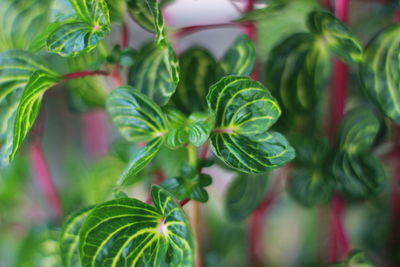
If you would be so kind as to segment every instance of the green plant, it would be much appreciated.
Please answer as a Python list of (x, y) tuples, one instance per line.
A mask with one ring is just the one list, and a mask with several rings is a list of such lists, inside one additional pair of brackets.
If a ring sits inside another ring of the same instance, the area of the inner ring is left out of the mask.
[[(296, 266), (331, 264), (335, 266), (375, 266), (365, 251), (353, 250), (343, 220), (345, 208), (369, 201), (380, 210), (385, 208), (384, 200), (390, 188), (390, 224), (377, 242), (387, 243), (385, 250), (374, 250), (380, 262), (399, 264), (400, 232), (397, 226), (400, 216), (397, 171), (393, 171), (393, 185), (387, 186), (387, 161), (397, 169), (399, 152), (397, 124), (400, 120), (399, 84), (399, 24), (384, 27), (364, 48), (348, 22), (349, 2), (345, 0), (324, 1), (325, 10), (317, 1), (257, 1), (267, 6), (255, 9), (256, 1), (248, 0), (239, 19), (228, 23), (193, 26), (172, 30), (165, 21), (162, 8), (174, 1), (142, 0), (38, 0), (34, 1), (4, 0), (0, 4), (0, 18), (7, 22), (0, 33), (0, 165), (5, 170), (1, 174), (0, 200), (9, 201), (11, 193), (26, 184), (20, 180), (26, 164), (19, 151), (28, 138), (29, 155), (40, 186), (53, 214), (54, 224), (62, 227), (60, 234), (49, 231), (33, 231), (20, 251), (25, 257), (14, 263), (20, 267), (30, 263), (37, 266), (200, 266), (204, 260), (201, 256), (200, 203), (213, 202), (208, 191), (219, 178), (202, 169), (216, 166), (237, 176), (227, 189), (225, 207), (229, 220), (239, 225), (248, 218), (248, 258), (237, 265), (260, 266), (264, 263), (263, 232), (267, 211), (277, 202), (284, 184), (291, 199), (303, 206), (318, 210), (319, 239), (329, 241), (314, 245), (324, 252), (301, 258)], [(42, 151), (42, 140), (45, 121), (42, 103), (48, 90), (56, 91), (68, 87), (66, 99), (69, 108), (82, 116), (90, 168), (85, 171), (79, 170), (81, 153), (72, 157), (79, 178), (71, 182), (74, 195), (61, 200)], [(173, 45), (176, 40), (198, 31), (226, 26), (243, 28), (246, 34), (239, 36), (218, 61), (206, 48), (194, 47), (178, 55)], [(154, 39), (136, 51), (129, 42), (130, 30), (125, 12), (144, 29), (154, 34)], [(108, 149), (103, 111), (107, 113), (122, 138), (114, 140)], [(141, 202), (130, 190), (140, 184), (146, 184), (147, 199)], [(382, 5), (382, 14), (399, 14), (396, 0)], [(233, 266), (228, 261), (208, 259), (205, 266)], [(383, 156), (375, 153), (387, 141), (391, 151)], [(211, 247), (222, 254), (227, 248), (214, 239)], [(183, 208), (190, 201), (193, 212), (190, 221)], [(63, 220), (63, 207), (72, 212), (67, 219)], [(31, 243), (42, 245), (35, 251), (27, 250)], [(280, 31), (265, 41), (265, 32)], [(229, 227), (214, 223), (215, 227), (228, 231)], [(121, 33), (119, 42), (109, 37)], [(332, 79), (331, 91), (324, 90)], [(355, 88), (347, 93), (348, 84)], [(351, 100), (346, 106), (346, 93)]]

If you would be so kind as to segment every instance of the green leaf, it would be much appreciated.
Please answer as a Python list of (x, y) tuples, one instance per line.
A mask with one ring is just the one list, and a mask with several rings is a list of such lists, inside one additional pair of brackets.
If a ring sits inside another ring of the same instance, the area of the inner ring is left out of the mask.
[(64, 224), (61, 234), (60, 243), (60, 247), (62, 259), (64, 267), (71, 267), (80, 266), (79, 247), (79, 233), (82, 226), (90, 212), (92, 211), (93, 207), (87, 207), (71, 214)]
[(47, 48), (52, 52), (57, 53), (62, 56), (75, 56), (83, 52), (88, 52), (95, 48), (99, 42), (103, 40), (106, 35), (110, 32), (110, 24), (109, 11), (105, 0), (70, 0), (70, 1), (75, 11), (75, 16), (70, 16), (62, 22), (60, 26), (49, 35), (47, 41)]
[(221, 60), (220, 65), (223, 70), (224, 74), (229, 75), (247, 76), (251, 74), (256, 60), (256, 51), (253, 43), (250, 38), (246, 35), (241, 35), (235, 42), (228, 50), (225, 54)]
[(80, 232), (80, 246), (82, 267), (107, 266), (138, 266), (142, 265), (161, 266), (167, 259), (170, 266), (189, 267), (194, 265), (194, 240), (189, 223), (183, 211), (169, 193), (157, 186), (153, 186), (151, 194), (155, 207), (145, 204), (137, 199), (121, 198), (106, 202), (97, 206), (87, 218)]
[(128, 140), (135, 142), (149, 141), (155, 138), (159, 138), (166, 134), (167, 130), (167, 121), (160, 107), (157, 105), (149, 98), (138, 91), (128, 86), (124, 86), (116, 89), (111, 92), (107, 100), (106, 107), (107, 105), (107, 110), (113, 120), (114, 123), (122, 135)]
[(162, 47), (149, 44), (144, 47), (140, 52), (136, 64), (134, 64), (129, 73), (129, 84), (154, 100), (157, 104), (162, 105), (167, 104), (172, 95), (175, 91), (179, 80), (179, 63), (174, 51), (170, 45), (166, 45)]
[(371, 155), (363, 153), (359, 154), (351, 154), (344, 152), (338, 152), (335, 156), (332, 169), (336, 183), (337, 190), (349, 197), (354, 198), (367, 198), (376, 195), (382, 191), (386, 180), (386, 173), (380, 161)]
[(1, 146), (0, 155), (0, 166), (4, 166), (8, 164), (10, 160), (10, 156), (12, 152), (13, 146), (14, 125), (16, 114), (21, 98), (21, 96), (31, 76), (34, 72), (39, 70), (53, 75), (57, 75), (40, 63), (42, 61), (37, 57), (27, 52), (19, 50), (11, 50), (6, 52), (0, 53), (0, 136), (0, 142)]
[(199, 113), (194, 113), (189, 117), (187, 129), (188, 127), (188, 140), (189, 138), (190, 143), (198, 147), (202, 145), (209, 137), (212, 129), (212, 121), (211, 117), (207, 114)]
[(131, 179), (149, 163), (154, 157), (160, 149), (163, 143), (163, 138), (155, 138), (135, 153), (133, 154), (128, 166), (126, 167), (124, 171), (120, 176), (117, 182), (117, 185), (123, 185), (129, 183)]
[(378, 134), (380, 127), (380, 123), (378, 119), (370, 110), (362, 108), (358, 108), (346, 114), (346, 115), (342, 122), (341, 122), (338, 135), (339, 135), (340, 149), (345, 151), (348, 153), (363, 153), (369, 150), (373, 144)]
[(126, 7), (126, 5), (125, 0), (106, 0), (106, 1), (109, 11), (110, 18), (111, 22), (122, 22), (123, 20), (124, 15)]
[(165, 32), (165, 26), (163, 17), (159, 2), (158, 0), (145, 0), (153, 16), (153, 21), (155, 29), (156, 35), (156, 44), (159, 45), (163, 46), (167, 44), (167, 42)]
[(237, 221), (241, 221), (247, 218), (258, 206), (266, 195), (268, 186), (268, 174), (260, 175), (252, 175), (242, 174), (237, 176), (229, 186), (227, 192), (225, 204), (227, 213), (230, 219)]
[(367, 95), (369, 96), (385, 115), (397, 123), (400, 123), (400, 56), (399, 52), (400, 38), (400, 25), (393, 25), (386, 28), (376, 35), (367, 45), (363, 61), (360, 68), (360, 72), (363, 85)]
[(175, 149), (180, 147), (187, 143), (189, 139), (189, 136), (187, 131), (185, 127), (180, 127), (178, 128), (174, 128), (170, 130), (167, 134), (165, 139), (165, 143), (168, 148)]
[(1, 30), (0, 31), (0, 52), (15, 49), (27, 49), (34, 37), (41, 32), (48, 22), (50, 10), (51, 0), (39, 0), (35, 1), (15, 0), (0, 0), (0, 17), (3, 21)]
[(14, 123), (13, 144), (10, 156), (10, 160), (12, 160), (35, 121), (39, 113), (41, 106), (42, 99), (44, 94), (48, 89), (56, 84), (61, 78), (57, 76), (53, 76), (41, 71), (36, 71), (38, 72), (33, 73), (27, 84), (25, 89), (22, 95), (16, 114), (15, 122)]
[(207, 202), (209, 198), (207, 191), (203, 187), (209, 186), (212, 182), (212, 177), (206, 174), (202, 174), (198, 173), (197, 169), (193, 168), (189, 163), (185, 162), (181, 168), (180, 176), (166, 179), (160, 186), (162, 187), (174, 195), (175, 198), (181, 200), (186, 199), (190, 199), (195, 200), (201, 202)]
[(49, 25), (39, 34), (30, 42), (29, 47), (29, 51), (33, 53), (36, 53), (43, 49), (46, 45), (46, 41), (50, 35), (52, 33), (61, 26), (61, 22), (59, 21), (55, 21)]
[(363, 251), (359, 251), (355, 250), (357, 251), (352, 251), (348, 257), (347, 261), (347, 265), (353, 267), (373, 267), (378, 266), (372, 261), (371, 257), (365, 252)]
[(222, 76), (222, 72), (213, 56), (207, 51), (201, 48), (192, 48), (181, 55), (179, 59), (180, 71), (180, 80), (175, 94), (173, 95), (172, 100), (175, 106), (187, 114), (194, 112), (201, 112), (207, 110), (207, 104), (205, 98), (211, 85), (213, 85)]
[(320, 99), (321, 92), (329, 77), (330, 73), (330, 61), (329, 52), (320, 41), (310, 34), (304, 33), (300, 33), (291, 36), (279, 44), (272, 50), (266, 66), (267, 82), (277, 98), (279, 103), (283, 105), (285, 111), (289, 114), (307, 113), (311, 111), (315, 112)]
[(304, 136), (299, 136), (298, 142), (295, 142), (295, 147), (297, 156), (294, 162), (294, 170), (289, 177), (287, 185), (287, 190), (290, 196), (299, 203), (304, 206), (309, 207), (321, 202), (325, 203), (330, 200), (334, 187), (332, 173), (330, 172), (331, 156), (331, 147), (326, 139), (312, 138)]
[(141, 26), (146, 30), (151, 32), (155, 32), (154, 19), (153, 15), (147, 3), (147, 0), (127, 0), (127, 4), (128, 10), (132, 18)]
[(332, 14), (327, 12), (321, 11), (314, 11), (309, 14), (307, 21), (307, 25), (310, 31), (316, 35), (323, 39), (324, 43), (328, 46), (329, 50), (337, 57), (342, 60), (348, 63), (353, 63), (360, 62), (363, 57), (363, 50), (361, 45), (356, 37), (351, 32), (347, 26)]
[(271, 95), (269, 91), (260, 83), (244, 77), (227, 76), (211, 87), (207, 96), (207, 100), (209, 107), (215, 115), (215, 120), (214, 131), (211, 135), (212, 147), (215, 154), (229, 166), (246, 173), (258, 173), (265, 172), (272, 168), (280, 166), (293, 159), (295, 155), (293, 149), (284, 137), (278, 133), (274, 132), (266, 132), (276, 121), (280, 117), (281, 111), (276, 101)]

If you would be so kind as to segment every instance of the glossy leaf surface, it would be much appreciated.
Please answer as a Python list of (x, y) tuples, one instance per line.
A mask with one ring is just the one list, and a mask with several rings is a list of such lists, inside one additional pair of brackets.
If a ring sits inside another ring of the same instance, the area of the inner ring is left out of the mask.
[(56, 75), (42, 64), (40, 59), (27, 52), (19, 50), (11, 50), (0, 54), (0, 108), (2, 112), (0, 114), (0, 142), (1, 146), (0, 155), (0, 167), (8, 164), (13, 149), (14, 129), (14, 124), (17, 111), (21, 98), (23, 92), (32, 74), (36, 71), (42, 71), (52, 75)]
[(79, 233), (82, 226), (93, 207), (88, 207), (90, 208), (85, 208), (74, 213), (70, 216), (64, 224), (61, 235), (60, 242), (60, 247), (63, 263), (65, 267), (71, 267), (80, 266), (79, 247)]
[(175, 91), (179, 80), (179, 63), (174, 51), (170, 45), (166, 45), (162, 47), (149, 44), (142, 49), (139, 53), (140, 57), (138, 57), (136, 64), (134, 64), (129, 73), (129, 84), (136, 89), (153, 99), (157, 104), (162, 105), (167, 104), (172, 95)]
[(70, 16), (63, 21), (60, 26), (49, 35), (47, 41), (47, 48), (52, 52), (57, 53), (62, 56), (75, 56), (82, 52), (88, 52), (95, 48), (98, 43), (103, 40), (106, 35), (110, 32), (110, 20), (108, 7), (105, 0), (70, 0), (71, 4), (75, 11), (74, 15)]
[(215, 113), (215, 120), (214, 131), (211, 135), (212, 147), (215, 154), (229, 166), (243, 172), (252, 173), (256, 173), (265, 172), (270, 169), (284, 164), (294, 158), (294, 150), (283, 136), (275, 132), (266, 132), (280, 116), (281, 111), (276, 101), (267, 89), (259, 83), (248, 78), (243, 77), (227, 76), (211, 87), (207, 97), (207, 101), (210, 108)]
[(168, 192), (157, 186), (153, 186), (151, 194), (155, 207), (145, 204), (139, 200), (127, 198), (120, 198), (98, 205), (87, 218), (80, 233), (80, 246), (82, 267), (97, 266), (138, 266), (142, 264), (152, 266), (161, 266), (165, 261), (168, 252), (169, 266), (184, 267), (191, 267), (194, 263), (194, 242), (189, 223), (183, 211)]
[(309, 28), (311, 32), (322, 38), (329, 49), (335, 56), (344, 61), (350, 63), (361, 62), (363, 55), (363, 50), (361, 45), (355, 35), (351, 32), (347, 26), (332, 14), (327, 12), (321, 11), (314, 11), (309, 14), (307, 23)]
[(225, 205), (229, 218), (236, 221), (241, 221), (247, 218), (258, 206), (264, 198), (268, 188), (268, 174), (260, 175), (248, 175), (242, 174), (234, 179), (230, 185), (227, 192)]
[(400, 36), (400, 25), (392, 25), (383, 30), (374, 37), (366, 47), (365, 56), (360, 68), (362, 83), (367, 94), (385, 115), (397, 123), (400, 123)]
[(107, 109), (114, 123), (122, 135), (128, 140), (135, 142), (148, 141), (163, 136), (167, 131), (167, 124), (165, 116), (159, 106), (146, 96), (133, 88), (125, 86), (112, 91), (107, 100)]

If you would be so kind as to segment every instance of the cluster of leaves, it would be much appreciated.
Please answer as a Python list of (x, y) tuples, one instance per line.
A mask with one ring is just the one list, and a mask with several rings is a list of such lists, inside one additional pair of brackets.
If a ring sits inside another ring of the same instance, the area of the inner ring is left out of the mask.
[[(356, 108), (347, 114), (337, 132), (337, 141), (332, 145), (318, 135), (324, 87), (329, 79), (331, 56), (350, 64), (360, 63), (360, 74), (365, 92), (383, 113), (395, 122), (400, 122), (400, 109), (398, 105), (399, 63), (399, 25), (393, 25), (380, 32), (370, 43), (364, 51), (358, 40), (345, 25), (332, 14), (319, 10), (308, 13), (306, 23), (309, 32), (296, 33), (284, 39), (271, 51), (266, 64), (266, 86), (248, 77), (253, 69), (256, 57), (254, 45), (247, 36), (239, 37), (220, 60), (216, 60), (209, 52), (202, 48), (192, 48), (178, 57), (173, 49), (160, 8), (169, 1), (148, 0), (142, 1), (70, 0), (71, 14), (59, 16), (44, 29), (37, 21), (51, 21), (50, 0), (41, 0), (36, 6), (21, 0), (4, 0), (0, 5), (0, 16), (14, 20), (0, 34), (0, 80), (0, 164), (5, 167), (15, 156), (38, 117), (45, 91), (61, 82), (68, 81), (71, 105), (78, 111), (105, 107), (119, 132), (130, 143), (136, 143), (139, 147), (128, 156), (128, 163), (114, 186), (119, 189), (133, 182), (165, 147), (172, 150), (187, 149), (187, 160), (180, 165), (180, 173), (151, 188), (152, 205), (128, 197), (118, 190), (114, 199), (99, 204), (97, 197), (94, 204), (71, 215), (64, 225), (61, 236), (61, 253), (64, 266), (121, 266), (125, 265), (136, 266), (192, 266), (194, 261), (194, 242), (191, 226), (177, 200), (190, 199), (206, 203), (209, 197), (205, 188), (212, 183), (212, 177), (199, 171), (210, 164), (196, 160), (197, 148), (209, 144), (214, 155), (226, 166), (241, 173), (230, 186), (226, 200), (226, 206), (229, 217), (237, 221), (244, 220), (256, 209), (266, 192), (268, 172), (295, 159), (295, 150), (277, 129), (291, 137), (297, 152), (294, 168), (287, 187), (290, 195), (301, 204), (308, 206), (330, 199), (332, 192), (340, 192), (350, 199), (363, 199), (377, 194), (382, 190), (386, 178), (383, 166), (370, 152), (380, 131), (380, 120), (367, 108)], [(154, 41), (137, 50), (116, 47), (109, 53), (103, 41), (111, 31), (113, 23), (121, 23), (125, 7), (140, 26), (156, 35)], [(105, 67), (105, 72), (128, 67), (128, 85), (116, 88), (108, 96), (100, 77), (86, 77), (67, 81), (68, 76), (60, 74), (89, 68), (96, 70)], [(279, 3), (243, 16), (241, 21), (256, 20), (267, 13), (281, 10), (285, 4)], [(43, 52), (44, 48), (57, 55), (58, 62), (65, 62), (65, 70), (59, 71), (42, 59), (55, 57)], [(27, 29), (19, 29), (18, 10), (30, 10), (24, 16)], [(361, 256), (350, 256), (344, 264), (354, 264)], [(307, 138), (310, 128), (314, 132)]]

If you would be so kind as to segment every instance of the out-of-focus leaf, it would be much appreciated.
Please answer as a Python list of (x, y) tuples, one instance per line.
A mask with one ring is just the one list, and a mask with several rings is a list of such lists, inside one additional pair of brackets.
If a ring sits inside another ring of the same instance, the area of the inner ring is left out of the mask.
[(59, 27), (52, 32), (48, 37), (47, 42), (47, 48), (52, 52), (57, 53), (62, 56), (75, 56), (83, 52), (88, 52), (95, 48), (99, 42), (103, 40), (106, 35), (110, 32), (110, 22), (109, 11), (105, 0), (70, 0), (71, 4), (75, 10), (75, 14), (67, 18), (61, 22)]
[(225, 205), (229, 218), (236, 221), (241, 221), (247, 218), (258, 206), (261, 202), (265, 195), (267, 191), (268, 185), (268, 174), (258, 175), (249, 175), (243, 174), (236, 177), (234, 181), (230, 185), (227, 192)]
[(213, 132), (211, 135), (211, 141), (214, 154), (229, 166), (240, 171), (248, 173), (261, 173), (282, 165), (293, 159), (295, 155), (294, 150), (283, 136), (275, 132), (266, 132), (280, 116), (281, 111), (276, 101), (271, 95), (267, 88), (259, 83), (248, 78), (242, 77), (228, 76), (223, 78), (217, 83), (212, 86), (207, 96), (207, 100), (209, 107), (215, 115), (215, 123)]
[(0, 0), (0, 17), (2, 21), (2, 25), (0, 31), (0, 52), (13, 49), (26, 49), (30, 46), (30, 42), (41, 32), (46, 25), (49, 19), (50, 7), (52, 0), (39, 0), (35, 1), (15, 0)]
[(201, 112), (207, 110), (207, 104), (205, 98), (208, 92), (210, 86), (216, 82), (222, 76), (222, 72), (213, 56), (207, 51), (201, 48), (193, 48), (183, 53), (179, 58), (180, 72), (180, 80), (175, 94), (173, 95), (172, 100), (175, 106), (187, 114), (194, 112)]
[(87, 207), (71, 214), (64, 224), (61, 234), (60, 243), (60, 247), (62, 260), (65, 267), (73, 267), (80, 266), (79, 247), (79, 233), (82, 226), (90, 212), (92, 211), (93, 207)]
[(127, 4), (128, 10), (132, 18), (141, 26), (146, 30), (151, 32), (155, 31), (153, 14), (152, 14), (148, 5), (147, 0), (127, 0)]
[(124, 13), (126, 8), (126, 4), (124, 0), (106, 0), (107, 5), (109, 10), (109, 14), (111, 22), (122, 22), (123, 20)]
[(153, 99), (157, 104), (162, 105), (167, 104), (172, 95), (175, 91), (179, 80), (179, 63), (174, 51), (170, 45), (161, 46), (157, 46), (153, 44), (148, 44), (139, 53), (136, 64), (133, 65), (129, 74), (129, 84), (136, 89)]
[(400, 123), (400, 56), (399, 52), (400, 40), (400, 25), (392, 25), (379, 32), (369, 43), (366, 48), (364, 58), (360, 68), (361, 78), (366, 93), (385, 115), (397, 123)]
[[(183, 211), (170, 194), (158, 186), (153, 186), (151, 194), (155, 207), (145, 204), (139, 200), (127, 198), (116, 199), (99, 205), (90, 213), (83, 226), (80, 233), (80, 246), (81, 262), (84, 267), (104, 265), (111, 266), (127, 265), (136, 266), (143, 264), (149, 264), (153, 266), (161, 266), (168, 259), (170, 266), (191, 267), (194, 263), (194, 242), (189, 223)], [(108, 242), (111, 238), (120, 242)]]
[(225, 75), (229, 75), (246, 76), (250, 75), (253, 69), (256, 59), (256, 51), (253, 43), (250, 38), (246, 35), (241, 35), (235, 42), (228, 50), (225, 54), (221, 60), (220, 65)]
[(307, 21), (308, 27), (312, 33), (322, 37), (325, 43), (328, 47), (331, 52), (337, 57), (342, 60), (349, 63), (353, 63), (360, 62), (363, 56), (363, 50), (361, 45), (355, 35), (354, 36), (346, 25), (332, 14), (324, 11), (314, 11), (309, 14)]
[(284, 109), (287, 113), (284, 115), (292, 114), (307, 113), (311, 111), (315, 112), (320, 98), (321, 92), (329, 77), (330, 71), (330, 61), (329, 52), (319, 39), (310, 34), (304, 33), (300, 33), (291, 36), (278, 45), (272, 50), (266, 66), (266, 74), (267, 83), (278, 98), (279, 103), (283, 105)]

